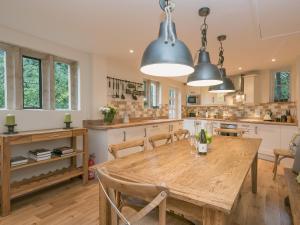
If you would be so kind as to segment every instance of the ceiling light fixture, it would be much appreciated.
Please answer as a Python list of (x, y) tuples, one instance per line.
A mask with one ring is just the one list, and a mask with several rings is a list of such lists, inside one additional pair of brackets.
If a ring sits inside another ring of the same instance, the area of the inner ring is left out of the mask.
[(217, 37), (217, 38), (220, 43), (219, 60), (218, 65), (220, 66), (220, 70), (219, 68), (222, 77), (223, 83), (215, 86), (210, 86), (209, 88), (209, 92), (212, 93), (230, 93), (235, 92), (235, 89), (232, 81), (226, 76), (226, 71), (224, 67), (223, 69), (224, 57), (224, 50), (223, 46), (222, 41), (226, 40), (226, 35), (221, 35)]
[(275, 62), (276, 62), (276, 59), (274, 58), (270, 61)]
[(129, 53), (133, 54), (135, 52), (133, 51), (135, 50), (131, 49), (130, 48)]
[(171, 14), (175, 8), (175, 4), (169, 0), (159, 0), (160, 5), (164, 12), (165, 12), (166, 18), (160, 25), (159, 36), (156, 40), (149, 44), (149, 45), (144, 52), (142, 59), (140, 71), (145, 74), (156, 76), (169, 77), (182, 76), (190, 74), (194, 72), (193, 64), (193, 60), (190, 52), (186, 45), (181, 41), (177, 38), (175, 25), (172, 21)]
[(187, 85), (192, 86), (208, 86), (217, 85), (223, 83), (220, 72), (219, 71), (216, 65), (212, 64), (210, 61), (209, 53), (206, 51), (207, 43), (207, 32), (208, 26), (206, 23), (207, 16), (209, 15), (210, 11), (210, 9), (206, 7), (199, 9), (199, 15), (204, 18), (204, 22), (201, 27), (202, 39), (202, 44), (201, 49), (197, 52), (199, 52), (197, 65), (195, 67), (195, 72), (188, 76)]
[(242, 67), (240, 67), (237, 69), (241, 71), (242, 69)]

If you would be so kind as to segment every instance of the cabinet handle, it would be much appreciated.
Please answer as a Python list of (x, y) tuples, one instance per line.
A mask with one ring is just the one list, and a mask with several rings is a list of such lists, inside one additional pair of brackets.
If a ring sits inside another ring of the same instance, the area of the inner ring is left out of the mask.
[(148, 136), (147, 135), (147, 131), (145, 127), (144, 129), (144, 137)]
[(123, 140), (125, 143), (126, 139), (126, 131), (123, 131)]
[(256, 125), (255, 129), (255, 133), (257, 136), (258, 132), (258, 127)]
[(151, 127), (156, 128), (158, 127), (158, 125), (154, 125)]

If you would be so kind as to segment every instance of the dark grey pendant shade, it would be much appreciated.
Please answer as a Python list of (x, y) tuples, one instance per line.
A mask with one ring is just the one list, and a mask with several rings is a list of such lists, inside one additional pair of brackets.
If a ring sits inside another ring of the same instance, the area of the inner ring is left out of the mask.
[(223, 82), (221, 76), (220, 72), (217, 66), (213, 64), (211, 64), (209, 54), (208, 52), (204, 50), (200, 50), (198, 59), (198, 63), (195, 67), (195, 72), (188, 76), (187, 85), (192, 86), (209, 86), (221, 84)]
[(193, 64), (193, 60), (190, 52), (186, 45), (181, 41), (177, 38), (175, 24), (172, 22), (173, 31), (175, 35), (175, 41), (174, 45), (170, 39), (166, 44), (165, 39), (165, 31), (167, 24), (166, 20), (160, 23), (159, 37), (148, 46), (144, 52), (142, 59), (141, 65), (140, 69), (142, 73), (155, 76), (173, 77), (178, 76), (182, 76), (190, 74), (194, 72)]
[(232, 81), (226, 76), (226, 72), (225, 68), (221, 68), (220, 71), (222, 77), (223, 83), (219, 85), (211, 86), (209, 88), (209, 92), (214, 93), (228, 93), (235, 92), (235, 89)]

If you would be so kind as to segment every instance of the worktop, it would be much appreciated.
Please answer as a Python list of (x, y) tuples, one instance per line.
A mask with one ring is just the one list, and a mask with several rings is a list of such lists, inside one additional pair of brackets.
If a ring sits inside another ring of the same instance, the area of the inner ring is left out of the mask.
[(226, 122), (244, 123), (258, 124), (275, 125), (293, 126), (298, 126), (298, 123), (296, 122), (290, 123), (284, 122), (266, 121), (258, 119), (248, 119), (242, 118), (230, 119), (218, 118), (214, 118), (196, 117), (187, 117), (183, 119), (197, 120), (201, 120), (216, 121)]
[(116, 129), (133, 127), (151, 125), (164, 123), (177, 122), (184, 121), (181, 119), (147, 119), (145, 120), (139, 120), (131, 121), (128, 123), (115, 123), (108, 125), (103, 124), (103, 122), (99, 120), (87, 120), (83, 121), (83, 125), (85, 128), (99, 130), (105, 130)]

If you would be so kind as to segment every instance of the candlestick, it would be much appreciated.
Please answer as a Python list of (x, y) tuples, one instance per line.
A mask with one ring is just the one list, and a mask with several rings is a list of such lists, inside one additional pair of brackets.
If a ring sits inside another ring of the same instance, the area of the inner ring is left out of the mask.
[(10, 126), (15, 125), (15, 115), (9, 114), (6, 115), (6, 120), (5, 125)]
[(70, 113), (66, 113), (64, 117), (64, 122), (67, 123), (71, 123), (72, 122), (71, 115)]

